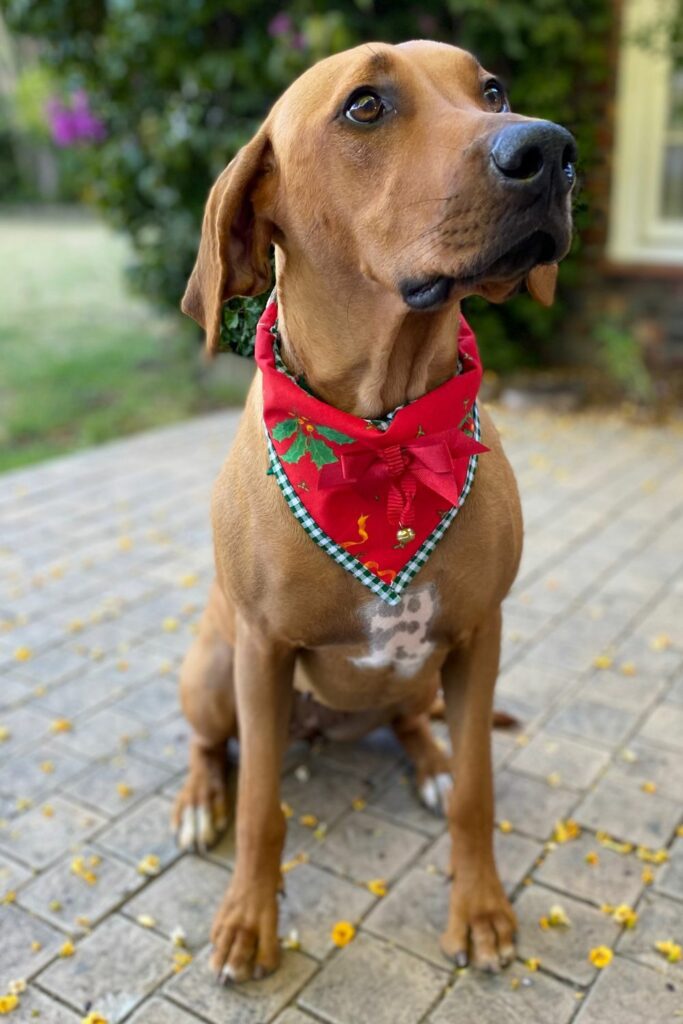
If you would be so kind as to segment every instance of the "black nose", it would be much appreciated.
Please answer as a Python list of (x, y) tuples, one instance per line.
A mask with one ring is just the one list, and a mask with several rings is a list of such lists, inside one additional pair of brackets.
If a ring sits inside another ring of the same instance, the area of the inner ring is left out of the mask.
[(547, 187), (552, 183), (559, 191), (567, 192), (573, 185), (576, 177), (575, 166), (577, 155), (575, 140), (568, 130), (548, 120), (507, 124), (493, 139), (490, 154), (495, 171), (507, 181), (537, 187)]

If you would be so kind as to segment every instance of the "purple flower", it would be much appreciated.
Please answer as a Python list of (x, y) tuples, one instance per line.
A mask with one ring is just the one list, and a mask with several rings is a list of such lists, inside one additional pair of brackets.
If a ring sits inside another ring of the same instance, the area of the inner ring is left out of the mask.
[(293, 27), (292, 21), (288, 13), (284, 11), (281, 11), (271, 19), (268, 25), (268, 32), (271, 37), (279, 37), (287, 34), (291, 32)]
[(72, 94), (70, 106), (55, 97), (49, 99), (46, 106), (46, 111), (52, 138), (57, 146), (65, 148), (80, 142), (101, 142), (106, 136), (106, 130), (103, 122), (90, 109), (88, 96), (82, 89)]

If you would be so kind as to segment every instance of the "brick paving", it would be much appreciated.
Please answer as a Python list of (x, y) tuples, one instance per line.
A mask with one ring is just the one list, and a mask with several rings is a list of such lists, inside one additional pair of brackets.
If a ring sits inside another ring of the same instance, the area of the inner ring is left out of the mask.
[[(113, 1022), (141, 1024), (312, 1024), (487, 1024), (503, 1020), (519, 1024), (659, 1024), (683, 1016), (683, 962), (669, 963), (654, 947), (661, 939), (683, 943), (683, 807), (683, 433), (679, 427), (633, 427), (612, 416), (556, 416), (540, 410), (513, 415), (499, 408), (496, 415), (522, 490), (527, 538), (520, 578), (506, 604), (504, 649), (497, 704), (522, 719), (520, 731), (495, 735), (498, 800), (496, 845), (501, 874), (520, 917), (519, 961), (498, 978), (453, 969), (439, 951), (437, 936), (446, 919), (448, 846), (443, 824), (417, 805), (405, 760), (384, 733), (353, 747), (298, 748), (288, 754), (283, 796), (294, 808), (286, 856), (306, 850), (310, 861), (288, 873), (281, 933), (297, 930), (300, 948), (288, 950), (277, 976), (227, 990), (216, 987), (207, 968), (209, 926), (235, 857), (232, 831), (204, 856), (179, 854), (168, 831), (168, 808), (184, 774), (187, 731), (175, 697), (178, 666), (192, 635), (213, 571), (208, 515), (210, 486), (236, 426), (235, 413), (213, 416), (10, 474), (0, 484), (0, 994), (19, 978), (29, 983), (9, 1020), (72, 1024), (94, 1009)], [(181, 925), (194, 961), (177, 972), (169, 933)], [(640, 914), (635, 929), (623, 929), (601, 907), (628, 903)], [(338, 918), (357, 922), (357, 938), (339, 951), (329, 933)], [(557, 820), (575, 818), (582, 835), (561, 845), (551, 842)], [(560, 903), (572, 926), (543, 930), (538, 921)], [(303, 813), (316, 814), (328, 827), (321, 841), (296, 821)], [(614, 949), (614, 960), (600, 972), (587, 955), (598, 944)], [(140, 875), (136, 865), (150, 853), (159, 858), (158, 877)], [(390, 884), (382, 900), (363, 884), (379, 875)], [(640, 859), (637, 846), (666, 851), (652, 865)], [(74, 941), (73, 956), (59, 956), (66, 939)], [(618, 843), (604, 846), (604, 831)]]

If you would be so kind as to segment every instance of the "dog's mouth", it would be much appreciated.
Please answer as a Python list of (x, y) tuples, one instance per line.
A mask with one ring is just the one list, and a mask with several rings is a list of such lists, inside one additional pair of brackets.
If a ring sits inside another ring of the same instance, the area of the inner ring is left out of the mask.
[(506, 280), (522, 276), (539, 264), (552, 262), (564, 256), (563, 247), (549, 231), (536, 230), (490, 261), (483, 264), (467, 274), (458, 276), (440, 275), (428, 278), (407, 280), (400, 284), (400, 293), (405, 303), (413, 310), (433, 310), (444, 304), (449, 298), (455, 287), (474, 287), (485, 281)]

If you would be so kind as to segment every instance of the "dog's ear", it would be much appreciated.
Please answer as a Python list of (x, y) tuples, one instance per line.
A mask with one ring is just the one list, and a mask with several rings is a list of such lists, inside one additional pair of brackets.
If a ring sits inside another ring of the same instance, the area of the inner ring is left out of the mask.
[(527, 289), (532, 298), (545, 307), (551, 307), (554, 300), (558, 270), (558, 263), (552, 263), (539, 265), (531, 269), (526, 278)]
[(266, 131), (263, 127), (252, 140), (241, 149), (221, 174), (210, 191), (205, 210), (198, 255), (181, 303), (182, 311), (197, 321), (205, 329), (208, 350), (213, 354), (219, 347), (223, 303), (235, 295), (248, 296), (258, 295), (267, 289), (271, 284), (270, 248), (272, 224), (258, 209), (255, 194), (261, 181), (273, 169), (272, 152)]

